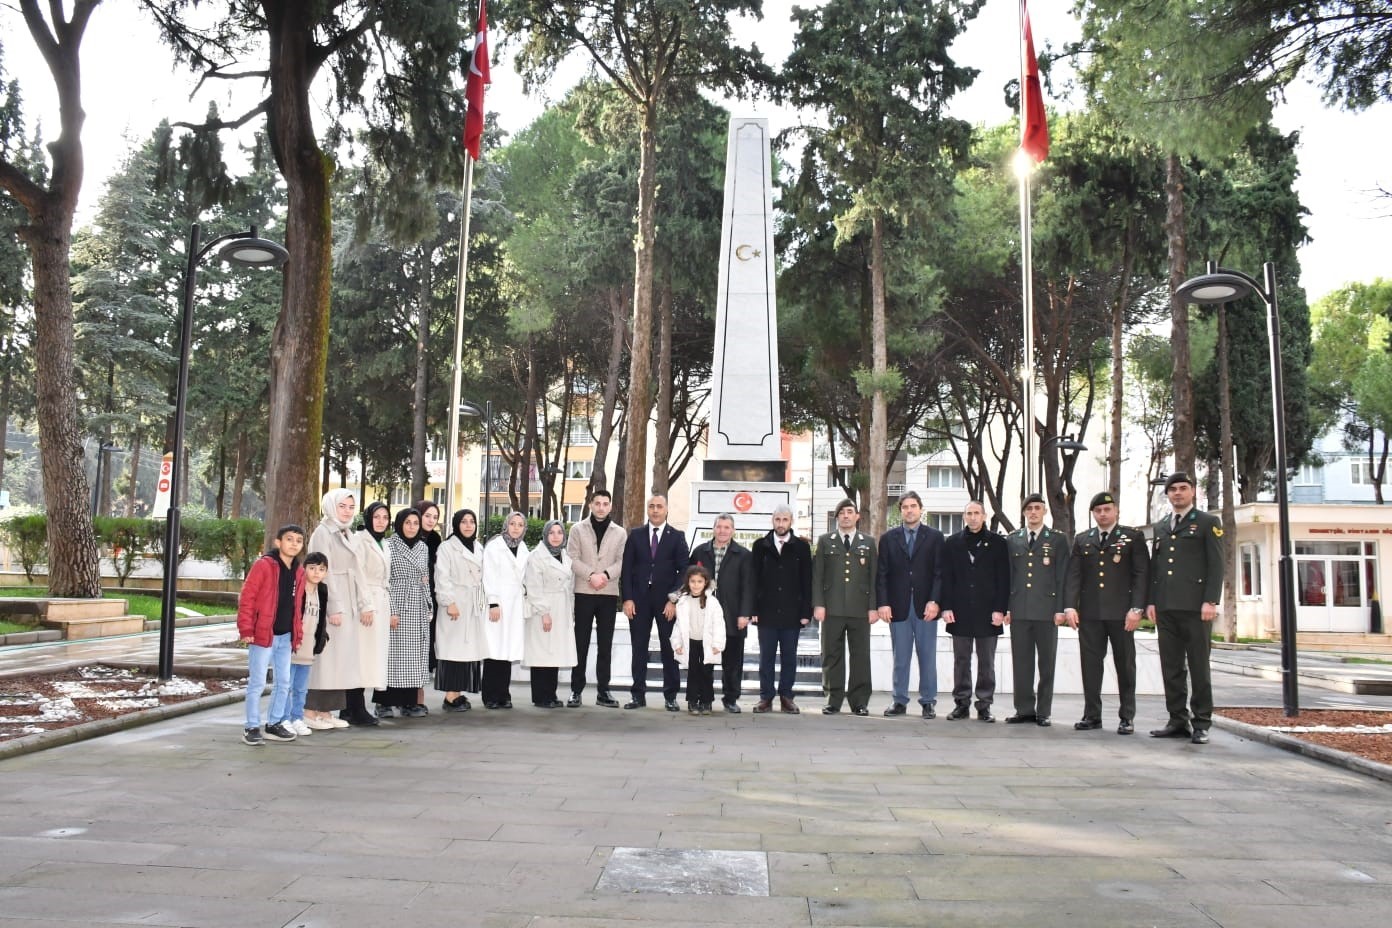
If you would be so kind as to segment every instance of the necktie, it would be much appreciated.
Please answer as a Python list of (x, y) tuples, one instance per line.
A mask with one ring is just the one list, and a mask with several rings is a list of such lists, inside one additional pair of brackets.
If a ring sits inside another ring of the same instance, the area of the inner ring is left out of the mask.
[(659, 530), (657, 527), (653, 527), (652, 532), (652, 536), (650, 548), (650, 557), (655, 557), (656, 552), (659, 540)]
[(1107, 543), (1110, 532), (1103, 530), (1100, 535), (1100, 545), (1104, 547)]
[(849, 551), (851, 544), (849, 535), (843, 535), (843, 541), (845, 548)]
[(906, 545), (909, 556), (912, 557), (916, 538), (916, 531), (906, 531)]
[(1181, 520), (1180, 514), (1176, 513), (1172, 516), (1171, 532), (1177, 531)]
[(1036, 538), (1036, 531), (1030, 531), (1029, 536), (1029, 547), (1032, 549), (1034, 546)]

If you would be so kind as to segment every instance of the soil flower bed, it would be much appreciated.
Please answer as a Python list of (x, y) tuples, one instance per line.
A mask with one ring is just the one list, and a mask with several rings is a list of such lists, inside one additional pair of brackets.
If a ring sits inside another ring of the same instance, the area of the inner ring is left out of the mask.
[(66, 728), (86, 722), (116, 717), (159, 706), (183, 702), (204, 696), (245, 688), (245, 680), (173, 678), (163, 682), (155, 676), (131, 670), (97, 665), (80, 667), (58, 673), (36, 674), (0, 679), (0, 743), (25, 736)]
[(1392, 711), (1325, 709), (1303, 710), (1295, 717), (1287, 717), (1281, 708), (1219, 708), (1214, 712), (1230, 719), (1359, 756), (1372, 761), (1392, 766)]

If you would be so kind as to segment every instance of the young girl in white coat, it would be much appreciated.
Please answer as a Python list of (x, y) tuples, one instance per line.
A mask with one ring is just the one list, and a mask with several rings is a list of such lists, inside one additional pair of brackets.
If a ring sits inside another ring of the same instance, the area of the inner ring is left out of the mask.
[(714, 697), (714, 666), (720, 662), (720, 655), (726, 644), (726, 628), (721, 606), (709, 589), (711, 576), (705, 567), (698, 564), (687, 568), (683, 578), (671, 640), (673, 651), (682, 665), (688, 667), (687, 689), (688, 693), (688, 711), (692, 714), (711, 715)]

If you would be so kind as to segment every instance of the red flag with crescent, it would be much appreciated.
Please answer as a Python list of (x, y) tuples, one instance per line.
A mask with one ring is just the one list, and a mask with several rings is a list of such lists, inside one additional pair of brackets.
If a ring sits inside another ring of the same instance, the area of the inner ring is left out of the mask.
[(1031, 24), (1026, 3), (1022, 0), (1021, 7), (1022, 41), (1021, 109), (1022, 131), (1021, 148), (1037, 162), (1042, 162), (1047, 157), (1050, 142), (1037, 59), (1033, 44)]
[(487, 43), (486, 0), (480, 0), (480, 9), (476, 29), (476, 35), (466, 82), (466, 99), (467, 107), (464, 129), (464, 145), (468, 153), (476, 162), (479, 158), (485, 118), (484, 101), (484, 88), (491, 83)]

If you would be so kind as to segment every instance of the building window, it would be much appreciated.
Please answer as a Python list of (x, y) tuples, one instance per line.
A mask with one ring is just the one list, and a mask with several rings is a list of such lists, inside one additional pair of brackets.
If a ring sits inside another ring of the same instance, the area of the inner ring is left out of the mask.
[(1306, 463), (1301, 465), (1296, 474), (1294, 481), (1295, 485), (1304, 486), (1318, 486), (1321, 482), (1321, 468), (1318, 464)]
[(434, 462), (443, 462), (446, 458), (443, 442), (431, 441), (428, 446), (429, 450), (429, 461)]
[(850, 484), (851, 467), (838, 467), (834, 468), (829, 466), (827, 472), (827, 481), (826, 485), (828, 488), (845, 486)]
[(571, 525), (582, 520), (584, 516), (584, 504), (572, 503), (564, 505), (564, 520)]
[(1365, 459), (1353, 459), (1350, 461), (1351, 471), (1351, 483), (1358, 485), (1366, 485), (1370, 486), (1373, 484), (1371, 463)]
[(431, 494), (431, 498), (434, 503), (442, 506), (446, 503), (447, 493), (445, 488), (442, 487), (432, 488)]
[(578, 417), (570, 421), (568, 429), (567, 443), (571, 446), (588, 446), (596, 444), (596, 440), (593, 434), (590, 422), (586, 418)]
[(588, 480), (592, 474), (593, 470), (593, 460), (574, 460), (568, 462), (566, 466), (567, 479), (578, 479)]
[(961, 488), (965, 486), (964, 479), (960, 469), (954, 466), (942, 466), (934, 465), (926, 468), (926, 487), (930, 489), (941, 488)]
[(949, 535), (960, 531), (963, 527), (962, 514), (953, 512), (924, 512), (923, 521), (927, 524), (937, 529), (945, 535)]
[(410, 497), (410, 487), (394, 489), (391, 498), (391, 503), (393, 507), (409, 506), (412, 501)]
[(1263, 594), (1261, 563), (1259, 555), (1260, 549), (1256, 544), (1246, 543), (1239, 546), (1240, 574), (1239, 597), (1253, 599), (1260, 598)]

